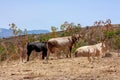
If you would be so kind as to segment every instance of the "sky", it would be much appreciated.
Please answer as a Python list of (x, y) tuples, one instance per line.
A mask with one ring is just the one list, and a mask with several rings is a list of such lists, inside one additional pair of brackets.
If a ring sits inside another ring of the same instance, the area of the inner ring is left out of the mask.
[(41, 29), (46, 30), (51, 30), (51, 26), (54, 26), (59, 28), (61, 24), (63, 24), (66, 20), (68, 23), (72, 23), (72, 22), (77, 25), (77, 24), (81, 24), (82, 27), (89, 26), (93, 25), (95, 21), (110, 19), (111, 19), (112, 23), (115, 24), (120, 24), (120, 0), (0, 0), (0, 28), (5, 28), (9, 29), (10, 28), (9, 24), (14, 23), (15, 23), (17, 27), (23, 30), (25, 29), (30, 30), (37, 30)]

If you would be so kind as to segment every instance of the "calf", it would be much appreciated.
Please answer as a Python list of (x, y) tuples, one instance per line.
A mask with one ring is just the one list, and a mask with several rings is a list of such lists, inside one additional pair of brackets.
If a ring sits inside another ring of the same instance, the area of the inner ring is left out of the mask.
[(29, 58), (32, 51), (35, 50), (37, 52), (42, 52), (42, 58), (43, 60), (46, 56), (47, 58), (47, 48), (46, 43), (48, 42), (31, 42), (27, 44), (27, 61), (29, 61)]
[(91, 62), (91, 58), (90, 58), (91, 56), (94, 60), (96, 56), (97, 58), (98, 56), (98, 58), (102, 56), (103, 56), (103, 55), (106, 51), (106, 49), (107, 51), (106, 46), (104, 42), (103, 42), (93, 45), (86, 46), (80, 47), (77, 49), (76, 49), (75, 53), (75, 57), (81, 56), (86, 57), (88, 57), (88, 61)]

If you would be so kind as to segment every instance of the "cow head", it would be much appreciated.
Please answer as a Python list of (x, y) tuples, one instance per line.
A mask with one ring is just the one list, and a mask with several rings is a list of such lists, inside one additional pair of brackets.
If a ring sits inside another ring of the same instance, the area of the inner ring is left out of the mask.
[(77, 43), (81, 37), (81, 35), (79, 34), (74, 34), (72, 37), (72, 41), (73, 43)]
[(72, 39), (72, 45), (74, 45), (75, 47), (76, 43), (78, 43), (78, 42), (81, 37), (81, 35), (79, 34), (75, 34), (74, 36), (73, 34), (71, 41)]

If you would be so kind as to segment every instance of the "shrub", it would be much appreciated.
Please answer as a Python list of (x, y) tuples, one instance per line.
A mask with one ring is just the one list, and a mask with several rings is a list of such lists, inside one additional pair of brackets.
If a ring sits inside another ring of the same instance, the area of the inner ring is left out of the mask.
[(115, 37), (115, 31), (106, 31), (104, 32), (105, 36), (106, 39), (110, 39), (114, 37)]

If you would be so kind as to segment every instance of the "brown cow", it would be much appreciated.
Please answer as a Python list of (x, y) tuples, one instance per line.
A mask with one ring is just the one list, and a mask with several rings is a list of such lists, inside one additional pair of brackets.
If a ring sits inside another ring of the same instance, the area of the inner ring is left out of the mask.
[[(54, 53), (67, 50), (69, 51), (66, 55), (66, 57), (71, 57), (71, 51), (74, 44), (75, 46), (76, 41), (77, 43), (78, 41), (81, 36), (77, 34), (76, 35), (64, 37), (53, 38), (49, 39), (47, 44), (48, 50), (49, 51), (48, 54), (51, 53)], [(48, 56), (49, 56), (50, 55), (48, 55)]]

